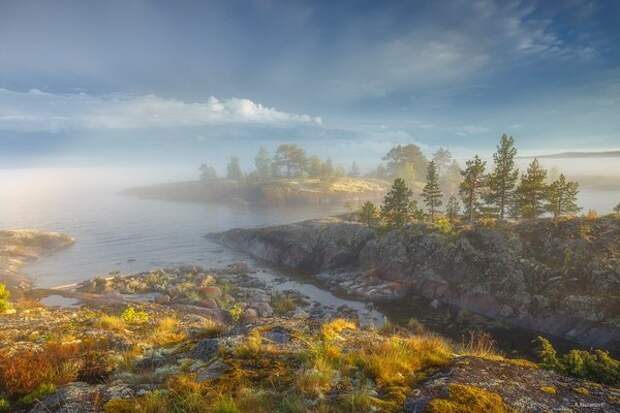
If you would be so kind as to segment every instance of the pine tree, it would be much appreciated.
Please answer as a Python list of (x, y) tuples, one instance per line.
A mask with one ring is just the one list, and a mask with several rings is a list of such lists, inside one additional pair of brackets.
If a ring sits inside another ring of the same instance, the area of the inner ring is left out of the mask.
[(453, 195), (451, 195), (448, 200), (446, 206), (446, 215), (451, 223), (454, 223), (458, 218), (460, 211), (460, 205), (458, 199)]
[(243, 177), (243, 173), (241, 170), (239, 163), (239, 158), (235, 156), (234, 156), (230, 158), (227, 168), (227, 178), (233, 180), (240, 181)]
[(473, 160), (466, 161), (466, 169), (461, 172), (463, 179), (460, 185), (459, 193), (463, 203), (465, 215), (467, 216), (470, 223), (474, 220), (475, 216), (479, 213), (480, 207), (480, 198), (485, 185), (484, 178), (484, 173), (486, 165), (486, 162), (481, 160), (477, 154)]
[(209, 181), (216, 180), (217, 178), (217, 173), (215, 169), (215, 168), (204, 163), (199, 168), (201, 174), (199, 178), (203, 181)]
[(370, 201), (366, 201), (361, 207), (358, 213), (360, 221), (367, 225), (369, 227), (373, 227), (378, 223), (379, 217), (379, 212), (374, 204)]
[(254, 159), (255, 164), (256, 174), (260, 179), (267, 179), (271, 177), (272, 171), (272, 162), (271, 158), (269, 154), (265, 148), (261, 146), (257, 154)]
[(405, 181), (401, 178), (396, 178), (393, 183), (391, 190), (385, 195), (384, 202), (381, 208), (381, 215), (384, 221), (390, 226), (400, 228), (410, 221), (416, 210), (415, 204), (411, 202), (412, 191), (406, 186)]
[(449, 150), (445, 148), (441, 147), (433, 154), (432, 160), (435, 162), (439, 174), (443, 174), (448, 165), (452, 162), (452, 156)]
[(579, 191), (577, 182), (567, 181), (564, 175), (560, 174), (559, 178), (548, 186), (547, 198), (549, 202), (547, 207), (548, 211), (552, 212), (555, 219), (565, 214), (578, 212), (582, 209), (577, 204), (577, 195)]
[(521, 180), (516, 192), (516, 201), (518, 214), (524, 218), (530, 219), (538, 217), (546, 211), (545, 202), (547, 195), (547, 186), (545, 183), (547, 173), (545, 169), (541, 167), (537, 159), (535, 159), (528, 165), (527, 173), (521, 176)]
[(493, 155), (494, 165), (495, 167), (493, 172), (489, 174), (487, 181), (489, 190), (485, 197), (486, 202), (495, 206), (500, 219), (504, 219), (511, 203), (513, 199), (515, 187), (519, 177), (519, 173), (515, 166), (514, 159), (518, 151), (514, 147), (514, 138), (505, 134), (501, 138), (500, 143), (497, 147), (497, 151)]
[(427, 206), (431, 222), (434, 222), (435, 214), (440, 206), (442, 205), (442, 194), (439, 188), (439, 177), (435, 161), (432, 161), (428, 163), (426, 178), (426, 184), (423, 189), (422, 196), (426, 206)]

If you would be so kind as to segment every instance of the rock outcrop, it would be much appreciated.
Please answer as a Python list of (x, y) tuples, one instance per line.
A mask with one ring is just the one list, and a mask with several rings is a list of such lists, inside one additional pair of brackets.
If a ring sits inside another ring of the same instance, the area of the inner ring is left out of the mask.
[(393, 300), (415, 292), (428, 298), (523, 327), (562, 337), (587, 345), (602, 346), (617, 352), (620, 348), (620, 219), (604, 217), (595, 220), (575, 219), (556, 221), (544, 219), (499, 227), (460, 228), (456, 233), (444, 234), (429, 226), (420, 224), (405, 229), (381, 233), (357, 223), (335, 218), (308, 221), (289, 225), (246, 230), (236, 229), (212, 236), (223, 244), (272, 263), (303, 271), (332, 288), (374, 301)]
[(31, 230), (2, 230), (0, 233), (0, 282), (4, 283), (11, 289), (15, 289), (19, 287), (29, 287), (30, 284), (22, 269), (26, 262), (36, 260), (41, 256), (68, 247), (76, 241), (71, 237), (61, 233)]

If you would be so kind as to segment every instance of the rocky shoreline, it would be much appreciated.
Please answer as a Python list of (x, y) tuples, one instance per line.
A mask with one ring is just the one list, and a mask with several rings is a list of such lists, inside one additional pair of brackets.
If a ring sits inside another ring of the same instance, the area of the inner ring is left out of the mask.
[(359, 223), (341, 218), (329, 218), (273, 227), (254, 229), (236, 229), (208, 236), (222, 244), (271, 263), (305, 271), (308, 276), (320, 281), (330, 289), (375, 302), (393, 302), (414, 293), (424, 296), (437, 306), (447, 304), (521, 327), (564, 338), (583, 345), (604, 347), (618, 354), (620, 349), (620, 221), (612, 216), (594, 220), (576, 219), (561, 221), (541, 220), (511, 225), (507, 228), (464, 228), (453, 234), (443, 234), (425, 225), (414, 225), (407, 229), (380, 233)]
[(302, 178), (296, 179), (276, 179), (264, 182), (244, 182), (240, 183), (224, 179), (210, 182), (195, 181), (166, 183), (142, 187), (128, 188), (122, 194), (145, 199), (154, 199), (181, 202), (223, 203), (227, 204), (268, 206), (309, 205), (326, 205), (341, 206), (346, 202), (353, 202), (358, 203), (368, 200), (378, 200), (382, 198), (387, 190), (388, 186), (386, 182), (374, 179), (369, 179), (342, 177), (325, 181), (317, 179)]
[(0, 230), (0, 283), (4, 284), (11, 290), (27, 289), (32, 285), (26, 275), (22, 270), (26, 263), (40, 258), (40, 257), (71, 246), (76, 241), (71, 237), (61, 233), (32, 230)]
[[(354, 411), (417, 412), (438, 412), (433, 406), (464, 403), (473, 406), (481, 403), (510, 412), (568, 411), (583, 412), (620, 412), (620, 391), (614, 387), (570, 377), (540, 368), (530, 361), (504, 358), (481, 340), (462, 347), (425, 331), (423, 326), (414, 323), (404, 329), (389, 326), (364, 328), (359, 312), (345, 306), (323, 305), (296, 291), (279, 290), (255, 276), (255, 269), (242, 262), (215, 269), (187, 266), (158, 269), (135, 274), (113, 273), (58, 290), (27, 289), (14, 303), (14, 311), (0, 315), (0, 411), (43, 413), (56, 412), (93, 413), (143, 413), (176, 410), (208, 412), (325, 411), (341, 413)], [(365, 296), (388, 300), (401, 295), (397, 282), (389, 280), (389, 287), (364, 287)], [(79, 300), (70, 307), (45, 307), (37, 299), (53, 293)], [(329, 267), (336, 269), (349, 260), (348, 254), (334, 254), (325, 261), (306, 261), (310, 269)], [(296, 255), (282, 254), (282, 263), (305, 256), (298, 250)], [(358, 240), (364, 239), (366, 231), (359, 227)], [(340, 288), (353, 292), (345, 282)], [(367, 285), (382, 279), (376, 275)]]

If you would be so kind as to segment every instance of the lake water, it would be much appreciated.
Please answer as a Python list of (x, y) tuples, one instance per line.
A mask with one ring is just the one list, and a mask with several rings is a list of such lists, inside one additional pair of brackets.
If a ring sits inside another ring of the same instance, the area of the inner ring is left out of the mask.
[[(141, 199), (120, 195), (119, 191), (130, 186), (187, 179), (196, 174), (191, 169), (163, 168), (92, 168), (0, 169), (0, 228), (30, 228), (63, 232), (75, 237), (77, 241), (74, 246), (30, 265), (28, 271), (38, 286), (48, 287), (71, 283), (114, 271), (135, 272), (157, 267), (186, 263), (207, 266), (220, 265), (244, 258), (204, 238), (205, 234), (237, 227), (252, 227), (286, 223), (334, 214), (343, 211), (335, 207), (311, 208), (255, 208), (193, 203), (179, 203)], [(620, 191), (608, 192), (584, 190), (580, 195), (580, 201), (584, 209), (592, 208), (607, 213), (620, 199)]]
[[(237, 227), (252, 227), (288, 223), (343, 212), (337, 208), (253, 208), (193, 203), (179, 203), (141, 199), (120, 195), (119, 191), (130, 186), (189, 179), (192, 171), (159, 169), (155, 171), (132, 168), (79, 168), (57, 169), (28, 169), (0, 170), (0, 229), (29, 228), (63, 232), (77, 238), (74, 246), (28, 265), (26, 270), (37, 286), (50, 287), (68, 284), (117, 271), (129, 273), (182, 264), (195, 264), (207, 267), (219, 267), (242, 260), (248, 260), (260, 269), (257, 275), (261, 280), (271, 283), (277, 290), (294, 289), (327, 306), (335, 307), (347, 305), (358, 311), (362, 317), (379, 324), (383, 318), (382, 314), (358, 301), (346, 300), (293, 276), (281, 283), (278, 272), (253, 261), (242, 254), (228, 250), (204, 238), (205, 234)], [(586, 209), (591, 208), (607, 213), (620, 199), (620, 192), (582, 191), (579, 202)], [(382, 310), (396, 320), (405, 321), (411, 315), (422, 318), (428, 325), (439, 324), (433, 321), (434, 314), (424, 318), (429, 307), (423, 302), (410, 304), (406, 311), (387, 307)], [(513, 330), (495, 333), (501, 347), (510, 352), (524, 348), (514, 340)], [(446, 332), (457, 338), (462, 332), (446, 328)], [(532, 338), (528, 335), (520, 332), (525, 341)], [(55, 301), (50, 305), (63, 305)]]
[(135, 272), (157, 267), (185, 264), (198, 264), (206, 267), (223, 265), (244, 258), (204, 238), (205, 234), (237, 227), (251, 227), (286, 223), (343, 212), (336, 208), (254, 208), (192, 203), (179, 203), (151, 200), (143, 200), (121, 195), (119, 191), (133, 184), (143, 184), (156, 179), (151, 171), (124, 169), (107, 170), (91, 169), (42, 169), (0, 170), (0, 229), (29, 228), (63, 232), (72, 236), (78, 241), (73, 246), (29, 265), (27, 271), (37, 286), (48, 287), (71, 283), (114, 271)]

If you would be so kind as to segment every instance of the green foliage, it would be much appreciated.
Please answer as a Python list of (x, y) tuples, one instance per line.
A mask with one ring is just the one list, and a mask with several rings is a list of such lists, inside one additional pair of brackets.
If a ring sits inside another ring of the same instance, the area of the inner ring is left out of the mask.
[(478, 387), (462, 384), (449, 384), (448, 389), (449, 395), (447, 399), (438, 398), (430, 401), (425, 411), (429, 413), (511, 413), (516, 412), (506, 404), (500, 395)]
[(297, 145), (291, 144), (283, 144), (278, 146), (272, 164), (272, 169), (275, 176), (284, 176), (288, 178), (299, 176), (304, 172), (304, 168), (306, 164), (306, 154), (304, 150)]
[(297, 306), (295, 300), (292, 296), (285, 294), (281, 294), (277, 293), (272, 295), (270, 302), (275, 314), (280, 315), (284, 315), (294, 310)]
[(56, 392), (56, 385), (49, 383), (42, 383), (32, 392), (23, 397), (18, 402), (23, 405), (31, 405), (36, 402), (43, 399), (45, 397)]
[(545, 183), (547, 171), (541, 167), (537, 159), (535, 159), (528, 165), (527, 173), (521, 176), (521, 180), (516, 192), (516, 198), (517, 211), (521, 217), (530, 219), (538, 217), (546, 211), (545, 201), (547, 197), (547, 186)]
[(229, 397), (222, 397), (213, 404), (209, 410), (209, 413), (242, 413), (240, 409), (239, 409), (234, 401)]
[(451, 221), (446, 217), (442, 216), (435, 220), (434, 226), (443, 234), (445, 235), (449, 235), (454, 233), (454, 228)]
[(564, 175), (560, 174), (559, 178), (548, 186), (547, 196), (549, 203), (547, 206), (547, 210), (553, 213), (555, 219), (565, 214), (578, 212), (582, 209), (577, 204), (577, 195), (579, 191), (579, 186), (577, 182), (567, 181)]
[(242, 306), (238, 302), (231, 307), (228, 311), (232, 319), (236, 324), (240, 321), (244, 311)]
[(460, 212), (460, 204), (458, 200), (455, 196), (451, 195), (448, 200), (446, 207), (446, 216), (450, 222), (450, 223), (454, 224), (458, 219)]
[(129, 324), (141, 324), (145, 323), (149, 321), (149, 315), (145, 311), (137, 310), (133, 307), (129, 306), (122, 312), (121, 316), (122, 320)]
[(241, 170), (239, 163), (239, 158), (235, 156), (234, 156), (232, 157), (231, 157), (227, 166), (227, 178), (230, 179), (234, 180), (239, 181), (243, 179), (243, 173)]
[(417, 211), (417, 207), (414, 201), (411, 200), (412, 192), (406, 185), (404, 180), (401, 178), (396, 178), (390, 191), (385, 195), (384, 202), (381, 208), (381, 215), (386, 224), (391, 227), (400, 228), (410, 221)]
[(517, 153), (512, 136), (508, 136), (503, 134), (497, 147), (497, 151), (493, 154), (494, 166), (494, 171), (488, 175), (488, 184), (489, 190), (485, 197), (486, 202), (496, 206), (498, 214), (500, 219), (504, 219), (514, 195), (514, 191), (518, 178), (519, 173), (515, 166), (514, 160)]
[(424, 176), (428, 161), (418, 146), (413, 144), (403, 145), (405, 146), (399, 145), (394, 147), (384, 156), (383, 160), (387, 161), (387, 170), (389, 175), (394, 178), (401, 178), (409, 184), (418, 177)]
[(216, 180), (217, 178), (217, 173), (216, 171), (213, 167), (203, 163), (200, 167), (199, 169), (201, 174), (200, 175), (200, 179), (203, 181), (209, 181)]
[(481, 160), (477, 154), (473, 160), (466, 161), (466, 169), (460, 173), (464, 178), (460, 185), (459, 191), (465, 210), (465, 214), (468, 218), (469, 222), (473, 222), (474, 218), (479, 214), (480, 208), (480, 198), (485, 185), (484, 178), (484, 173), (486, 165), (486, 162)]
[(451, 152), (447, 148), (440, 147), (433, 155), (432, 160), (435, 164), (439, 173), (443, 173), (450, 164), (452, 160)]
[(9, 301), (10, 297), (10, 293), (4, 284), (0, 283), (0, 314), (1, 314), (12, 308), (11, 304)]
[(615, 386), (620, 385), (620, 361), (612, 358), (607, 351), (599, 350), (590, 351), (578, 350), (572, 350), (560, 357), (555, 350), (550, 342), (542, 337), (538, 337), (537, 342), (539, 347), (538, 354), (541, 360), (541, 365), (545, 368), (553, 370), (576, 377)]
[(0, 413), (9, 412), (10, 410), (10, 403), (5, 399), (1, 397), (0, 398)]
[(439, 177), (437, 167), (434, 161), (430, 161), (428, 165), (426, 177), (427, 181), (423, 189), (422, 195), (425, 205), (427, 206), (431, 222), (435, 222), (435, 215), (442, 203), (442, 194), (439, 188)]
[(265, 148), (261, 146), (254, 160), (255, 165), (256, 173), (259, 179), (267, 179), (271, 177), (272, 169), (272, 162), (271, 158), (269, 154)]
[(376, 206), (370, 201), (366, 201), (361, 207), (358, 213), (359, 220), (370, 228), (375, 226), (379, 221), (379, 212)]

